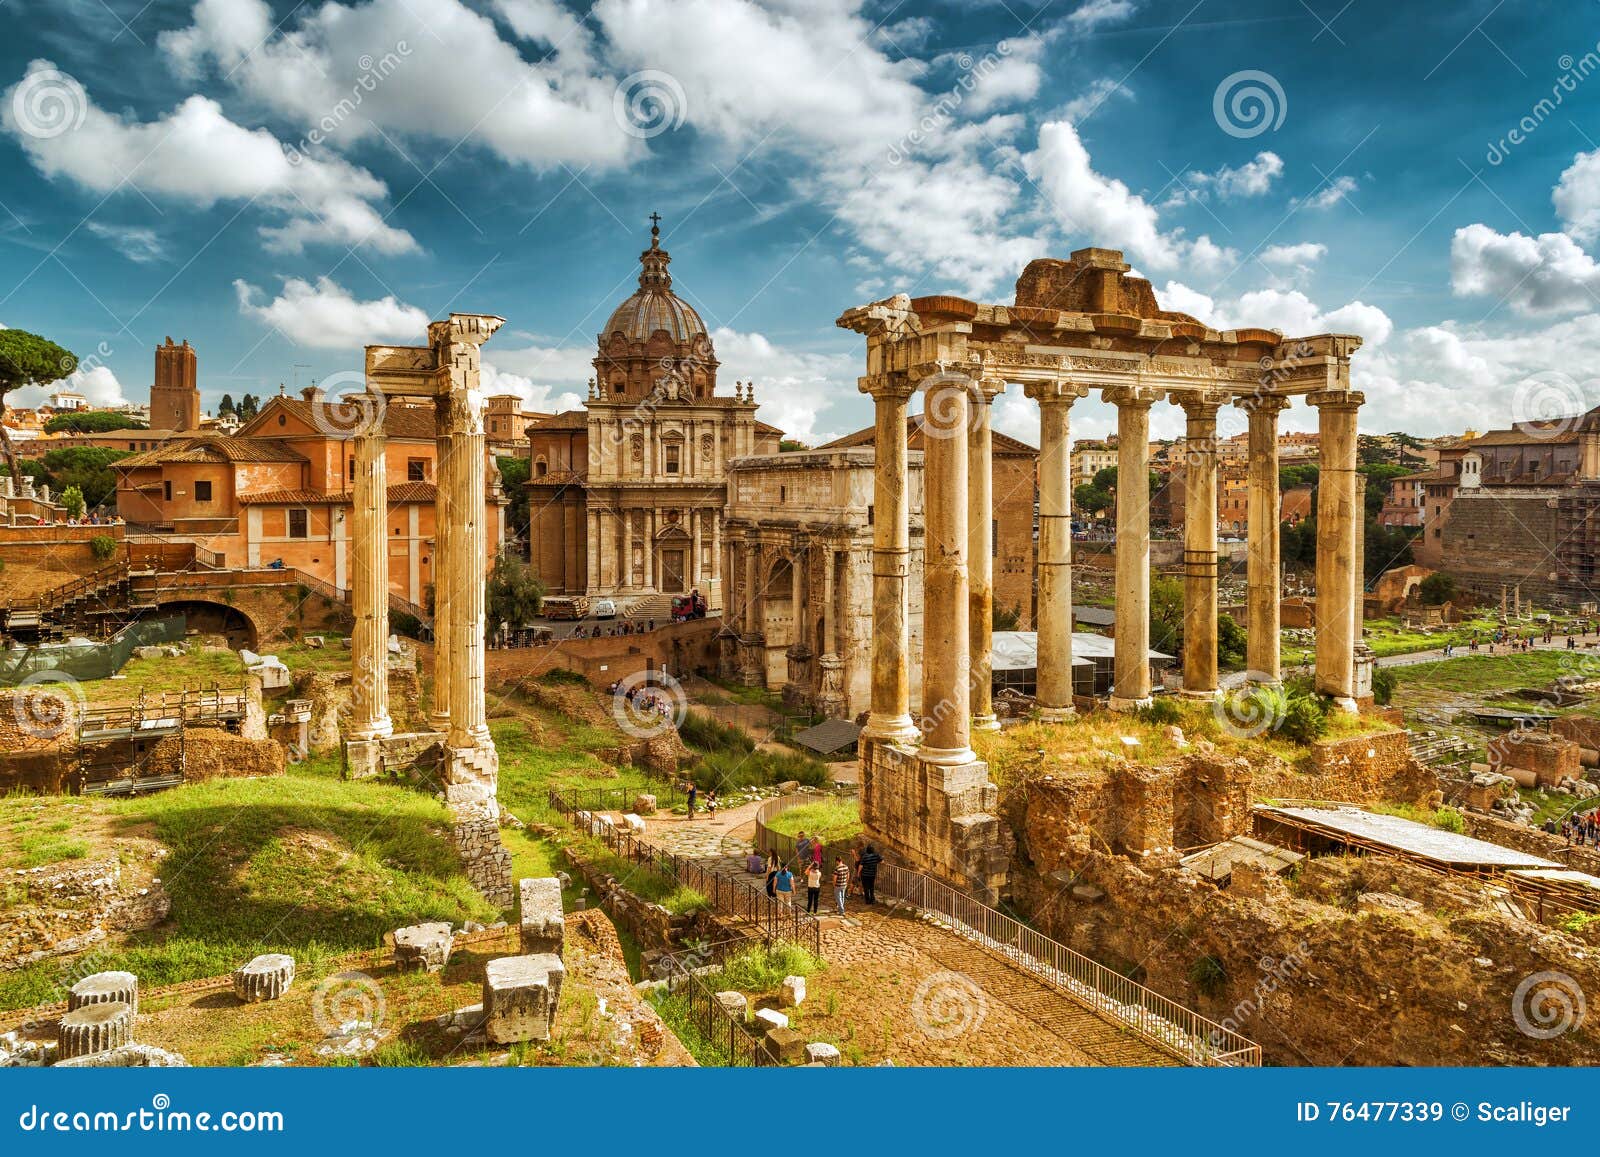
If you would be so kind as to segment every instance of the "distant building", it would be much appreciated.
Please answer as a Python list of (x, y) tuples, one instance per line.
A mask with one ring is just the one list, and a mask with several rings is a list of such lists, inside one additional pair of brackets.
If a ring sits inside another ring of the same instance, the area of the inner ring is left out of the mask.
[(1115, 440), (1091, 440), (1085, 439), (1074, 442), (1071, 457), (1071, 484), (1075, 486), (1090, 483), (1100, 470), (1117, 465), (1117, 453)]
[(152, 429), (185, 432), (199, 430), (201, 422), (200, 393), (197, 382), (197, 355), (186, 340), (176, 345), (168, 335), (165, 344), (156, 348), (154, 379), (151, 389), (150, 416), (149, 424)]

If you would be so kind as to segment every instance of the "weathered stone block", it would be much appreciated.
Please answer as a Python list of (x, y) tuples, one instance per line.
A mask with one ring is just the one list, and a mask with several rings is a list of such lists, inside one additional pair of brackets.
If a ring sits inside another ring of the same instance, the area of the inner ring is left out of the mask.
[(114, 1049), (131, 1043), (134, 1014), (130, 1005), (120, 1001), (85, 1005), (64, 1015), (58, 1029), (59, 1054), (62, 1059), (81, 1057)]
[(796, 1007), (804, 1002), (806, 994), (806, 980), (804, 976), (792, 975), (784, 978), (780, 991), (780, 1003), (782, 1007)]
[(396, 966), (403, 970), (420, 969), (430, 972), (440, 972), (447, 964), (453, 945), (453, 934), (450, 924), (442, 922), (431, 922), (398, 929), (394, 934)]
[(524, 954), (552, 953), (561, 957), (564, 947), (564, 919), (560, 881), (554, 877), (542, 878), (525, 878), (519, 883), (521, 944)]
[(110, 971), (93, 974), (80, 980), (73, 985), (68, 994), (68, 1010), (72, 1011), (93, 1004), (119, 1002), (126, 1003), (136, 1017), (138, 1008), (137, 979), (134, 974), (124, 971)]
[(641, 816), (633, 813), (625, 813), (622, 818), (627, 829), (631, 834), (642, 835), (646, 832), (646, 826)]
[(186, 1059), (180, 1054), (146, 1044), (130, 1043), (110, 1050), (62, 1060), (55, 1066), (72, 1068), (157, 1067), (189, 1067)]
[(757, 1032), (765, 1034), (776, 1028), (788, 1029), (789, 1023), (787, 1015), (775, 1009), (758, 1009), (754, 1015), (753, 1026)]
[(286, 954), (265, 954), (257, 956), (232, 974), (233, 990), (240, 1002), (250, 1003), (280, 999), (289, 989), (295, 976), (295, 960)]
[(767, 1032), (764, 1044), (770, 1056), (780, 1063), (788, 1064), (805, 1061), (807, 1046), (805, 1038), (799, 1033), (786, 1027), (774, 1027)]
[(724, 1012), (741, 1021), (745, 1020), (748, 1015), (748, 1001), (744, 994), (736, 991), (723, 991), (714, 994), (714, 999)]
[(490, 1041), (499, 1044), (548, 1039), (558, 1008), (564, 968), (559, 957), (549, 953), (492, 959), (486, 967), (483, 991), (484, 1031)]
[(839, 1067), (841, 1056), (839, 1049), (832, 1044), (821, 1042), (814, 1042), (805, 1045), (805, 1060), (811, 1064), (820, 1064), (826, 1067)]
[(651, 815), (655, 813), (658, 807), (657, 797), (653, 794), (641, 793), (636, 798), (634, 812), (641, 816)]

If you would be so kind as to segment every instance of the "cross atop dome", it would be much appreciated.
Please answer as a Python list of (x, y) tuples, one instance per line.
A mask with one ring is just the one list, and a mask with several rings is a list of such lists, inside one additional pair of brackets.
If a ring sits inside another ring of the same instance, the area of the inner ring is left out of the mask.
[(660, 248), (659, 241), (660, 234), (659, 225), (662, 216), (657, 212), (652, 212), (649, 218), (652, 222), (650, 248), (642, 253), (640, 258), (641, 268), (639, 283), (641, 289), (669, 290), (671, 285), (671, 277), (667, 269), (670, 259), (669, 253)]

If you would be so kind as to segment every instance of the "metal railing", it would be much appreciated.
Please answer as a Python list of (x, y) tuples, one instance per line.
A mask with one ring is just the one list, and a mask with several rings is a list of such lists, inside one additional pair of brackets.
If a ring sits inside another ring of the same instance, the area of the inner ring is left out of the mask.
[(790, 941), (821, 956), (820, 922), (795, 904), (769, 897), (763, 890), (742, 879), (697, 860), (657, 848), (620, 827), (603, 814), (603, 807), (582, 807), (577, 800), (586, 794), (612, 792), (622, 794), (624, 789), (601, 789), (549, 790), (549, 805), (588, 835), (600, 841), (613, 854), (629, 862), (657, 872), (705, 896), (714, 914), (745, 923), (763, 942)]
[(932, 877), (886, 863), (879, 866), (876, 887), (877, 895), (942, 917), (956, 934), (1009, 961), (1014, 967), (1035, 977), (1116, 1026), (1127, 1029), (1166, 1052), (1192, 1065), (1227, 1067), (1260, 1066), (1261, 1047), (1245, 1037), (1080, 954), (1012, 918)]
[[(841, 797), (809, 792), (778, 797), (765, 803), (758, 809), (755, 819), (755, 850), (764, 857), (776, 853), (781, 862), (793, 865), (797, 859), (797, 837), (774, 831), (768, 825), (769, 821), (786, 811), (825, 799)], [(824, 845), (822, 863), (826, 869), (835, 856), (847, 856), (851, 850), (851, 840)]]
[[(688, 1019), (702, 1040), (716, 1055), (714, 1060), (732, 1067), (765, 1067), (776, 1063), (762, 1041), (747, 1028), (743, 1020), (725, 1008), (716, 1000), (713, 988), (684, 961), (674, 953), (662, 958), (660, 967), (669, 989), (660, 998), (661, 1003), (680, 1001)], [(731, 942), (738, 947), (750, 941)]]

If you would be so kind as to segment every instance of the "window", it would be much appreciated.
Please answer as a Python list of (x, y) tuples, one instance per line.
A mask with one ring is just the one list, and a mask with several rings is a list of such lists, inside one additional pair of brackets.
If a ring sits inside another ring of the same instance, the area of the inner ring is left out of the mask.
[(681, 447), (676, 444), (669, 444), (664, 447), (665, 453), (665, 472), (671, 474), (680, 473), (681, 465)]
[(287, 512), (288, 516), (287, 520), (288, 538), (306, 538), (308, 534), (308, 511), (304, 509), (292, 509)]
[(207, 480), (197, 480), (194, 485), (194, 498), (196, 502), (208, 502), (212, 501), (212, 483)]
[(163, 496), (164, 500), (170, 502), (173, 496), (172, 482), (169, 480), (163, 480)]
[(545, 477), (548, 473), (548, 463), (541, 459), (535, 465), (535, 472), (537, 477)]
[(427, 461), (423, 459), (407, 459), (407, 481), (414, 482), (422, 482), (427, 480)]
[(353, 482), (356, 476), (356, 460), (352, 457), (347, 462), (347, 476), (349, 480)]

